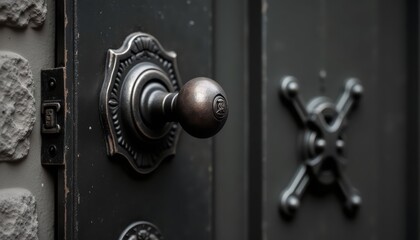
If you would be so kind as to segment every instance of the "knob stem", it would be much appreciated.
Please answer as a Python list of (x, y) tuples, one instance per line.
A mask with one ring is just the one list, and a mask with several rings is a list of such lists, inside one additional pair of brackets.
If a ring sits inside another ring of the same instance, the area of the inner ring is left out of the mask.
[(174, 110), (178, 93), (170, 93), (163, 91), (159, 90), (155, 90), (150, 94), (148, 99), (146, 100), (147, 104), (142, 106), (147, 106), (143, 110), (143, 115), (148, 119), (147, 124), (151, 127), (156, 126), (160, 126), (166, 122), (177, 122), (175, 111)]
[(168, 122), (179, 122), (184, 129), (186, 131), (193, 136), (201, 138), (205, 138), (210, 137), (217, 133), (223, 126), (227, 117), (227, 104), (224, 91), (215, 81), (207, 78), (197, 78), (189, 81), (179, 92), (169, 93), (163, 85), (157, 82), (150, 83), (144, 88), (141, 99), (140, 110), (147, 126), (152, 129), (159, 129)]

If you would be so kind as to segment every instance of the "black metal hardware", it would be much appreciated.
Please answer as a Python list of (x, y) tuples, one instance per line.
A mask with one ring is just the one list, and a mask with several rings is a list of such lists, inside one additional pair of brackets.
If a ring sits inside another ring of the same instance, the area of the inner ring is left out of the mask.
[(120, 49), (108, 51), (105, 78), (100, 97), (100, 109), (105, 130), (109, 157), (121, 156), (129, 161), (136, 171), (145, 174), (155, 170), (162, 160), (175, 154), (176, 146), (180, 130), (176, 121), (190, 134), (196, 137), (204, 138), (213, 136), (223, 127), (228, 115), (228, 106), (224, 91), (215, 81), (203, 77), (192, 79), (183, 87), (180, 80), (176, 64), (176, 53), (166, 51), (153, 36), (141, 32), (129, 35)]
[(301, 198), (310, 181), (326, 186), (337, 185), (345, 199), (345, 207), (351, 214), (361, 205), (361, 198), (358, 190), (353, 187), (345, 175), (343, 169), (347, 162), (343, 155), (343, 149), (345, 146), (345, 142), (343, 138), (343, 131), (346, 124), (346, 118), (350, 110), (359, 99), (363, 92), (363, 88), (359, 81), (353, 78), (348, 80), (345, 85), (345, 91), (339, 99), (337, 103), (333, 103), (329, 98), (323, 96), (314, 98), (305, 106), (299, 94), (299, 86), (296, 78), (289, 76), (283, 78), (280, 84), (281, 95), (292, 105), (304, 127), (304, 141), (303, 143), (305, 160), (299, 167), (294, 177), (287, 188), (280, 195), (280, 208), (283, 213), (290, 216), (299, 208)]
[(59, 133), (61, 129), (61, 128), (57, 121), (57, 115), (61, 108), (61, 106), (60, 101), (54, 100), (50, 101), (46, 100), (42, 103), (41, 111), (43, 119), (42, 128), (42, 133)]
[[(196, 78), (189, 81), (181, 88), (180, 92), (168, 92), (165, 88), (163, 84), (154, 82), (146, 83), (144, 89), (134, 89), (139, 92), (140, 100), (140, 105), (136, 106), (138, 102), (132, 102), (126, 101), (126, 106), (122, 106), (128, 108), (134, 105), (135, 109), (140, 108), (140, 114), (131, 116), (136, 123), (144, 121), (144, 126), (140, 124), (139, 128), (145, 127), (142, 132), (149, 132), (158, 134), (158, 136), (147, 135), (143, 137), (150, 138), (159, 137), (158, 133), (166, 123), (173, 121), (178, 121), (181, 125), (190, 135), (201, 138), (211, 137), (220, 130), (226, 120), (227, 114), (227, 109), (225, 95), (223, 89), (213, 80), (206, 78)], [(131, 97), (129, 93), (131, 89), (125, 89), (128, 91), (123, 93), (126, 96)], [(153, 71), (149, 71), (143, 75), (153, 74)], [(129, 118), (132, 113), (125, 111), (130, 114), (125, 117)], [(165, 76), (155, 76), (163, 78)]]
[(121, 235), (119, 239), (120, 240), (162, 240), (164, 239), (160, 231), (154, 224), (147, 222), (143, 221), (139, 221), (132, 224), (125, 229)]
[(42, 165), (63, 165), (64, 163), (63, 157), (64, 143), (64, 134), (63, 130), (64, 122), (64, 108), (65, 104), (64, 91), (64, 68), (56, 68), (52, 69), (41, 70), (41, 126), (42, 140), (41, 161)]

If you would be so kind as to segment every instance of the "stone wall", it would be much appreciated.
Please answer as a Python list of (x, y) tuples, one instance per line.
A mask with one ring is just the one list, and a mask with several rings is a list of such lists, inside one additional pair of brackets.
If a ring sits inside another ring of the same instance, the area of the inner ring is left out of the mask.
[(27, 60), (21, 56), (12, 52), (0, 51), (0, 102), (3, 104), (0, 104), (0, 129), (3, 129), (0, 133), (0, 161), (15, 161), (20, 160), (28, 155), (30, 144), (29, 137), (35, 122), (35, 109), (34, 88), (33, 78), (31, 69)]
[(5, 240), (15, 240), (17, 239), (34, 240), (38, 239), (38, 221), (36, 211), (36, 203), (35, 198), (29, 190), (18, 188), (11, 188), (9, 189), (4, 189), (0, 190), (0, 239)]
[(47, 6), (45, 0), (2, 0), (0, 3), (0, 25), (4, 25), (17, 28), (22, 28), (26, 27), (30, 25), (35, 28), (41, 27), (44, 23), (46, 18), (47, 10)]
[(0, 240), (54, 239), (54, 182), (50, 172), (42, 167), (40, 159), (41, 154), (40, 115), (40, 69), (54, 68), (54, 53), (55, 41), (54, 30), (55, 18), (54, 14), (55, 0), (0, 0), (0, 157)]

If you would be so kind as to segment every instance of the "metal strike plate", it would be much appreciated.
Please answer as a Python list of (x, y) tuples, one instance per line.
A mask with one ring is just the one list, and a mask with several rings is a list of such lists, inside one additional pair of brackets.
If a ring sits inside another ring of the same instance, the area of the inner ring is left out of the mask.
[(52, 69), (45, 69), (41, 71), (41, 132), (42, 136), (41, 159), (42, 166), (60, 166), (64, 164), (64, 138), (65, 134), (63, 129), (65, 124), (65, 100), (64, 93), (65, 95), (64, 80), (64, 68), (56, 68)]
[(343, 156), (343, 152), (345, 145), (345, 140), (343, 137), (343, 132), (346, 125), (346, 118), (354, 105), (360, 98), (363, 92), (363, 88), (359, 81), (353, 78), (348, 80), (345, 85), (345, 90), (336, 103), (324, 96), (313, 98), (305, 107), (305, 105), (299, 93), (299, 85), (297, 79), (291, 76), (286, 76), (280, 83), (281, 96), (283, 96), (297, 114), (299, 119), (302, 124), (304, 132), (303, 142), (304, 160), (300, 165), (289, 185), (284, 190), (280, 195), (279, 199), (280, 209), (285, 216), (292, 216), (299, 207), (303, 195), (310, 182), (314, 182), (319, 185), (328, 186), (336, 185), (344, 198), (346, 211), (353, 214), (361, 204), (361, 198), (358, 190), (351, 185), (344, 172), (344, 167), (347, 163), (347, 159)]
[(156, 226), (151, 223), (143, 221), (139, 221), (132, 224), (125, 229), (121, 235), (119, 239), (120, 240), (162, 240), (164, 239), (160, 231)]

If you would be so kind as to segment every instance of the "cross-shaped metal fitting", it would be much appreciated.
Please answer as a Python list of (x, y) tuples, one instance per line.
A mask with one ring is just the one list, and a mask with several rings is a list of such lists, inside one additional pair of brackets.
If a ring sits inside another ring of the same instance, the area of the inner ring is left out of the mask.
[(343, 170), (347, 162), (343, 155), (343, 150), (345, 146), (345, 142), (343, 138), (343, 133), (346, 123), (346, 118), (351, 109), (361, 96), (363, 92), (363, 88), (358, 79), (352, 78), (346, 81), (344, 92), (335, 104), (329, 98), (322, 96), (314, 98), (305, 106), (299, 92), (299, 85), (297, 79), (291, 76), (287, 76), (282, 79), (280, 83), (280, 88), (281, 94), (296, 112), (301, 123), (304, 128), (303, 146), (304, 156), (304, 161), (300, 165), (291, 182), (280, 195), (280, 208), (283, 213), (290, 216), (299, 208), (302, 196), (310, 181), (314, 181), (319, 184), (329, 186), (336, 184), (344, 197), (346, 210), (353, 212), (358, 209), (361, 203), (361, 198), (357, 189), (353, 187), (345, 175)]

